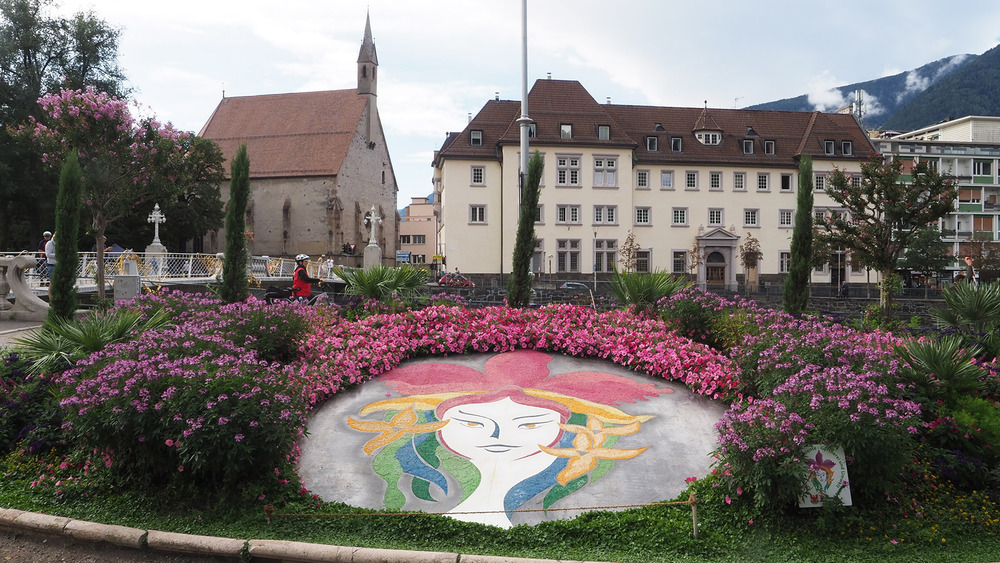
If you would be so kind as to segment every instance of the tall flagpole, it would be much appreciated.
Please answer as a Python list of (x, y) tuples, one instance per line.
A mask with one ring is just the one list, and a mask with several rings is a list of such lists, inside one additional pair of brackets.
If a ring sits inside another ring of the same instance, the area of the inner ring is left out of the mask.
[(520, 148), (519, 187), (519, 203), (521, 200), (521, 196), (526, 178), (529, 156), (529, 127), (531, 120), (528, 116), (527, 58), (527, 0), (522, 0), (522, 82), (521, 115), (518, 121), (520, 125)]

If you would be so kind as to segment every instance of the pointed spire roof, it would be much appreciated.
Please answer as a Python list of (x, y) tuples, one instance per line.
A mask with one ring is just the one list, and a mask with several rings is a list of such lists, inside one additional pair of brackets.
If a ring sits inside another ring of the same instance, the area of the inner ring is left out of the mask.
[(692, 131), (712, 130), (713, 131), (722, 131), (722, 129), (714, 118), (710, 113), (706, 102), (706, 105), (702, 111)]
[(372, 36), (370, 22), (370, 13), (366, 15), (366, 25), (362, 45), (359, 52), (358, 63), (369, 62), (378, 65), (377, 56), (375, 47)]

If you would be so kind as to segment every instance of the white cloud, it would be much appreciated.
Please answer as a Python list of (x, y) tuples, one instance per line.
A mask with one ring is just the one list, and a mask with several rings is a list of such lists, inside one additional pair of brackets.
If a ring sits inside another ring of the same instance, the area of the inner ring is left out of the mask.
[(814, 77), (807, 93), (809, 103), (818, 111), (830, 112), (834, 112), (851, 103), (851, 100), (844, 96), (838, 88), (844, 82), (837, 80), (829, 71), (825, 71), (820, 75)]

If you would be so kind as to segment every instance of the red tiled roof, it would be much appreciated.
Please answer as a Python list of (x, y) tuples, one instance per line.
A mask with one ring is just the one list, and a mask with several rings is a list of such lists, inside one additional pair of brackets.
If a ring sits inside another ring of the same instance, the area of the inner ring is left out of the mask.
[[(876, 152), (870, 140), (851, 115), (801, 112), (706, 108), (688, 108), (600, 104), (576, 81), (543, 79), (536, 81), (528, 96), (528, 114), (536, 125), (536, 137), (530, 142), (548, 145), (626, 146), (635, 149), (635, 163), (747, 164), (797, 167), (799, 155), (806, 154), (816, 157), (832, 158), (824, 153), (824, 140), (835, 141), (836, 151), (832, 159), (857, 160), (867, 158)], [(519, 142), (520, 102), (495, 100), (487, 103), (463, 131), (443, 145), (438, 155), (448, 158), (499, 159), (497, 145)], [(721, 131), (722, 142), (717, 145), (701, 145), (693, 132), (705, 129)], [(470, 147), (470, 133), (473, 129), (483, 131), (483, 146)], [(559, 135), (562, 123), (572, 125), (573, 139), (561, 139)], [(609, 125), (610, 140), (598, 140), (597, 125)], [(646, 136), (657, 136), (657, 151), (647, 151)], [(852, 141), (853, 154), (844, 156), (841, 152), (842, 141)], [(743, 154), (743, 142), (747, 138), (754, 142), (753, 154)], [(681, 139), (682, 150), (676, 153), (670, 149), (673, 136)], [(775, 154), (765, 155), (764, 141), (774, 141)]]
[(214, 141), (219, 145), (227, 161), (234, 156), (240, 144), (247, 143), (251, 178), (331, 176), (338, 174), (365, 108), (367, 98), (358, 95), (355, 89), (223, 98), (199, 135)]

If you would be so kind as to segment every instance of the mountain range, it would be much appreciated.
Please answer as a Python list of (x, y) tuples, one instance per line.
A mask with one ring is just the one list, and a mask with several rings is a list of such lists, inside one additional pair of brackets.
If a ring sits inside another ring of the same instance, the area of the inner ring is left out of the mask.
[(1000, 116), (1000, 45), (980, 55), (962, 54), (938, 60), (909, 71), (890, 76), (838, 87), (825, 91), (749, 106), (748, 109), (799, 111), (837, 111), (857, 100), (857, 92), (861, 92), (864, 128), (898, 131), (912, 130), (955, 118), (971, 115), (984, 116)]

